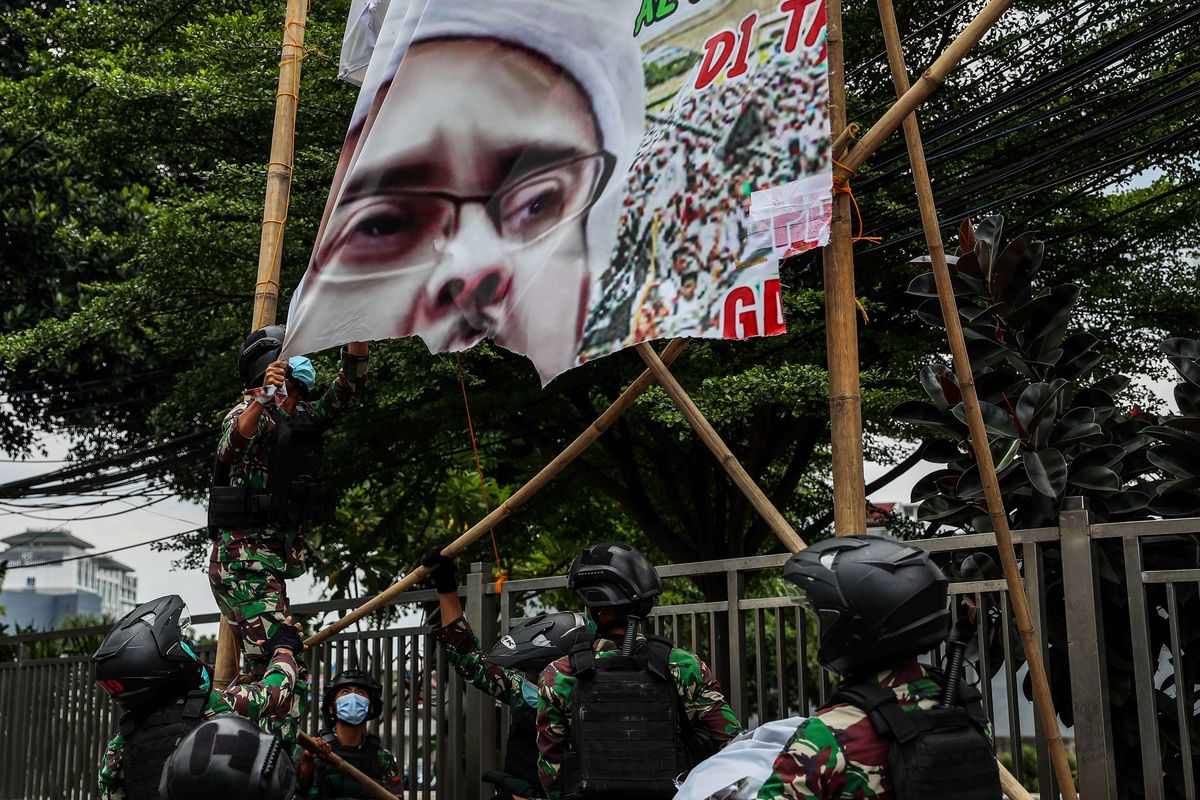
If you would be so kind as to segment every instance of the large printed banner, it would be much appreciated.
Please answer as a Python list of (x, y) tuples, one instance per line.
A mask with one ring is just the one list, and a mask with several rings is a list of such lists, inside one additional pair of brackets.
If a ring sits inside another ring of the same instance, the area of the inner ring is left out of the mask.
[(574, 366), (646, 340), (679, 336), (738, 339), (784, 332), (778, 265), (781, 258), (827, 243), (831, 185), (824, 0), (391, 0), (358, 0), (348, 26), (342, 72), (363, 84), (309, 267), (291, 303), (286, 354), (303, 353), (350, 341), (419, 335), (433, 352), (463, 350), (486, 337), (533, 360), (543, 383)]

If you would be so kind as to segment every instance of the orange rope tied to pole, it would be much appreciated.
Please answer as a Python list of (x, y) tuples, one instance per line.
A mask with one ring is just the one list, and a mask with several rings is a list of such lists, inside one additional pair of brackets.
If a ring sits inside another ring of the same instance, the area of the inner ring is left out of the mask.
[[(861, 211), (852, 190), (847, 176), (834, 174), (833, 179), (833, 194), (846, 194), (850, 197), (858, 222), (858, 235), (851, 237), (851, 243), (863, 241), (875, 243), (882, 241), (882, 237), (868, 237), (863, 235), (864, 224)], [(831, 162), (836, 166), (848, 172), (852, 175), (856, 172), (835, 160)]]
[[(486, 487), (477, 445), (469, 403), (467, 390), (460, 355), (455, 353), (456, 366), (465, 407), (469, 434), (480, 486), (481, 496), (486, 514), (491, 511), (486, 494)], [(495, 534), (493, 529), (490, 533), (496, 567), (495, 591), (499, 593), (503, 584), (508, 578), (504, 572)]]

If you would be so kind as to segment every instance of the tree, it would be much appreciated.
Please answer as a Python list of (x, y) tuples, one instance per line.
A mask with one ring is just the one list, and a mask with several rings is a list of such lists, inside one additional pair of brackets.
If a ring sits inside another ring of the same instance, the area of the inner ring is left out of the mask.
[[(1184, 415), (1163, 418), (1136, 405), (1122, 407), (1115, 398), (1129, 385), (1129, 378), (1111, 373), (1092, 332), (1078, 329), (1079, 286), (1041, 282), (1045, 244), (1027, 232), (1002, 247), (1003, 219), (997, 215), (961, 227), (952, 280), (988, 437), (1007, 510), (1014, 528), (1055, 527), (1066, 497), (1084, 496), (1095, 522), (1193, 515), (1198, 511), (1196, 445), (1200, 443), (1197, 398), (1199, 342), (1174, 338), (1162, 345), (1184, 380), (1175, 391)], [(945, 465), (917, 482), (912, 495), (929, 537), (992, 530), (972, 447), (985, 446), (970, 441), (957, 378), (946, 365), (934, 362), (920, 369), (920, 383), (930, 401), (905, 401), (894, 410), (894, 417), (932, 434), (924, 448), (928, 458)], [(1101, 542), (1097, 548), (1100, 607), (1104, 628), (1120, 797), (1143, 796), (1138, 702), (1132, 691), (1136, 654), (1128, 633), (1127, 590), (1120, 542)], [(1074, 723), (1061, 559), (1049, 552), (1045, 566), (1048, 655), (1055, 707), (1065, 724)], [(1200, 754), (1181, 753), (1173, 687), (1200, 685), (1200, 674), (1187, 658), (1171, 665), (1174, 675), (1155, 688), (1167, 781), (1182, 796), (1182, 759)], [(1144, 554), (1149, 569), (1195, 569), (1200, 566), (1200, 544), (1195, 536), (1164, 536), (1145, 543)], [(1159, 655), (1171, 645), (1171, 610), (1163, 592), (1147, 591), (1149, 650), (1157, 672)], [(1200, 594), (1194, 584), (1182, 584), (1176, 622), (1186, 651), (1200, 636)], [(907, 291), (919, 300), (918, 315), (935, 328), (943, 326), (931, 272), (914, 278)], [(989, 657), (994, 671), (1002, 666), (1005, 651), (997, 640)], [(1189, 722), (1195, 736), (1200, 734), (1199, 715)], [(1013, 653), (1021, 652), (1014, 636)]]
[[(167, 9), (137, 0), (6, 10), (0, 77), (0, 183), (6, 217), (0, 248), (0, 273), (10, 292), (0, 344), (0, 389), (12, 406), (0, 406), (0, 448), (28, 453), (39, 430), (69, 434), (82, 461), (210, 429), (237, 397), (234, 356), (249, 315), (282, 10), (259, 0), (231, 9), (204, 0)], [(1017, 217), (1037, 217), (1047, 240), (1061, 240), (1053, 277), (1093, 288), (1083, 312), (1104, 312), (1100, 351), (1121, 369), (1146, 361), (1146, 339), (1124, 333), (1154, 326), (1181, 335), (1198, 309), (1194, 290), (1177, 282), (1134, 277), (1179, 269), (1181, 256), (1166, 235), (1194, 215), (1197, 132), (1186, 123), (1195, 107), (1197, 53), (1184, 45), (1195, 24), (1182, 0), (1164, 2), (1155, 17), (1130, 2), (1104, 10), (1039, 0), (1008, 19), (922, 112), (940, 199), (951, 218), (1009, 192), (1006, 204)], [(652, 389), (571, 471), (499, 531), (503, 557), (532, 572), (563, 568), (583, 541), (628, 537), (669, 562), (759, 553), (777, 545), (661, 391)], [(329, 441), (332, 486), (342, 499), (339, 519), (322, 533), (318, 571), (339, 581), (347, 564), (368, 564), (375, 586), (451, 531), (437, 523), (440, 507), (475, 502), (463, 475), (473, 473), (456, 361), (403, 340), (376, 348), (368, 400)], [(820, 270), (812, 256), (785, 264), (787, 335), (745, 343), (695, 343), (675, 372), (749, 471), (809, 541), (826, 534), (830, 519), (824, 323)], [(905, 262), (920, 251), (898, 136), (854, 181), (867, 222), (889, 239), (857, 254), (859, 291), (872, 321), (860, 329), (868, 455), (879, 462), (900, 459), (888, 436), (907, 435), (887, 411), (914, 392), (908, 378), (929, 350), (926, 324), (907, 307), (902, 290), (913, 274)], [(486, 475), (500, 493), (526, 480), (593, 418), (641, 368), (632, 353), (613, 356), (567, 374), (542, 391), (526, 361), (483, 344), (462, 357)], [(313, 9), (301, 94), (296, 179), (283, 257), (285, 290), (297, 284), (316, 229), (354, 96), (336, 77), (333, 60), (347, 8), (340, 3)], [(863, 1), (848, 5), (851, 117), (870, 123), (891, 100), (872, 4)], [(909, 59), (916, 70), (964, 25), (968, 9), (921, 0), (904, 8)], [(196, 500), (204, 495), (211, 452), (197, 446), (164, 463), (154, 478)], [(1097, 194), (1151, 162), (1165, 174), (1151, 187)], [(1124, 49), (1121, 59), (1092, 58)], [(327, 377), (332, 357), (317, 359)], [(1040, 36), (1026, 36), (1035, 17)]]

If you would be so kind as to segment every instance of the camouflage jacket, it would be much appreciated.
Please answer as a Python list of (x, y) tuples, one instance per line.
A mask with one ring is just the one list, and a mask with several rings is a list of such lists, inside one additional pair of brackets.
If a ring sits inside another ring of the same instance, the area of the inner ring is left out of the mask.
[[(312, 785), (307, 787), (301, 784), (295, 797), (302, 798), (350, 798), (367, 797), (363, 788), (353, 779), (339, 772), (331, 770), (324, 762), (319, 762), (316, 766)], [(403, 779), (399, 771), (397, 760), (393, 753), (381, 745), (377, 749), (377, 770), (374, 774), (374, 779), (399, 798), (403, 796)], [(331, 742), (334, 753), (345, 756), (347, 750), (339, 743)], [(297, 763), (301, 755), (301, 750), (297, 747), (293, 756)]]
[[(877, 798), (884, 800), (893, 796), (886, 770), (890, 740), (876, 733), (865, 713), (855, 706), (839, 704), (822, 710), (802, 723), (777, 759), (770, 777), (762, 786), (757, 796), (758, 800), (775, 800), (779, 798), (817, 798), (821, 800), (857, 800), (861, 798)], [(923, 665), (913, 660), (873, 676), (869, 681), (894, 691), (903, 710), (908, 712), (934, 707), (942, 691)]]
[[(307, 710), (308, 688), (308, 674), (302, 663), (298, 663), (289, 651), (277, 651), (262, 681), (244, 685), (235, 685), (221, 691), (214, 689), (210, 692), (204, 714), (206, 718), (222, 713), (234, 713), (252, 720), (265, 730), (279, 733), (282, 739), (290, 743), (294, 741), (299, 731), (299, 720)], [(118, 733), (108, 744), (99, 770), (99, 795), (102, 800), (124, 800), (123, 759), (124, 737)]]
[(470, 684), (514, 709), (520, 709), (526, 706), (522, 693), (522, 685), (525, 679), (522, 670), (497, 666), (489, 661), (477, 637), (464, 617), (460, 617), (448, 625), (434, 627), (432, 634), (445, 653), (448, 663)]
[[(230, 466), (229, 485), (258, 489), (266, 488), (270, 449), (277, 421), (287, 416), (283, 409), (273, 403), (266, 404), (253, 437), (246, 437), (237, 429), (237, 420), (253, 400), (243, 400), (226, 414), (222, 423), (222, 434), (217, 452), (218, 460)], [(302, 401), (297, 404), (295, 413), (311, 415), (324, 424), (332, 423), (349, 411), (365, 390), (367, 374), (367, 360), (349, 354), (344, 347), (342, 353), (342, 367), (336, 379), (321, 397), (312, 402)]]
[[(537, 718), (539, 756), (538, 761), (539, 776), (549, 799), (556, 800), (560, 795), (558, 775), (563, 755), (569, 746), (572, 707), (571, 694), (575, 681), (569, 655), (550, 664), (540, 676)], [(722, 747), (742, 731), (742, 726), (727, 703), (719, 685), (706, 664), (698, 656), (679, 648), (673, 648), (668, 659), (671, 672), (689, 723), (693, 728), (706, 732), (717, 747)], [(612, 640), (598, 638), (592, 646), (598, 659), (616, 656), (620, 650)]]

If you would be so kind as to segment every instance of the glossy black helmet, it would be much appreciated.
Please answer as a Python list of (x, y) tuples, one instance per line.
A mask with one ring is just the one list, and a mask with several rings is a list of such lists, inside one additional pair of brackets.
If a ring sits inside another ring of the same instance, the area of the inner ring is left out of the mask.
[(591, 546), (573, 560), (568, 575), (568, 588), (576, 590), (586, 608), (631, 607), (639, 608), (644, 616), (653, 605), (653, 599), (663, 592), (661, 580), (651, 563), (636, 548), (624, 543), (605, 543)]
[(499, 640), (488, 655), (488, 661), (499, 666), (515, 668), (527, 672), (539, 672), (552, 662), (567, 655), (577, 644), (594, 641), (594, 636), (582, 614), (571, 612), (561, 612), (538, 616), (522, 622)]
[(828, 539), (797, 553), (785, 564), (783, 576), (800, 603), (817, 615), (820, 625), (818, 662), (840, 675), (880, 668), (929, 651), (945, 638), (950, 624), (946, 578), (924, 550), (887, 536), (867, 535)]
[(214, 798), (237, 798), (241, 800), (290, 800), (296, 789), (297, 775), (287, 747), (278, 736), (266, 733), (245, 718), (232, 714), (221, 714), (201, 724), (182, 740), (165, 766), (160, 782), (160, 797), (164, 800), (210, 800)]
[(339, 671), (326, 687), (322, 697), (322, 716), (327, 726), (333, 728), (337, 718), (334, 706), (338, 691), (348, 686), (355, 686), (363, 689), (367, 692), (369, 703), (368, 720), (377, 719), (382, 712), (382, 688), (380, 683), (368, 673), (355, 668), (348, 668)]
[(185, 637), (191, 620), (186, 605), (178, 595), (169, 595), (140, 605), (118, 622), (92, 657), (94, 676), (99, 685), (123, 707), (129, 709), (144, 707), (210, 684), (209, 674)]
[(239, 356), (239, 372), (244, 388), (250, 389), (262, 386), (267, 367), (279, 358), (285, 336), (285, 325), (271, 325), (259, 329), (251, 333), (244, 341)]

